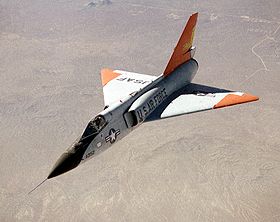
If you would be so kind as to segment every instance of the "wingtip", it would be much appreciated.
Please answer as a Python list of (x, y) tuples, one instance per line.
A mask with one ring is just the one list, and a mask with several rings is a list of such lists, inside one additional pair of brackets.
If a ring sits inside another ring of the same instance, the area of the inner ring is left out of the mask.
[(237, 104), (248, 103), (246, 102), (251, 102), (259, 100), (259, 97), (249, 94), (245, 93), (240, 96), (240, 95), (233, 94), (229, 94), (226, 96), (214, 106), (214, 109), (220, 108)]
[(120, 74), (113, 71), (113, 70), (106, 68), (105, 68), (101, 70), (101, 77), (102, 85), (104, 86), (113, 79), (119, 76)]
[(259, 97), (254, 95), (249, 94), (245, 94), (252, 99), (251, 100), (251, 101), (255, 101), (259, 100)]

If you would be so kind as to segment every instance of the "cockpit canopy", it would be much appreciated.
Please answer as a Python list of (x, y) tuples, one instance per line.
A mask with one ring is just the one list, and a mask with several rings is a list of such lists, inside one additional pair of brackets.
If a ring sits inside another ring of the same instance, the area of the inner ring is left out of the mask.
[(94, 135), (96, 134), (104, 128), (107, 123), (104, 117), (105, 116), (99, 115), (94, 118), (94, 119), (89, 122), (82, 136), (82, 138), (88, 137), (89, 136)]
[(84, 151), (97, 135), (105, 126), (107, 123), (103, 115), (99, 115), (89, 122), (81, 137), (76, 140), (73, 145), (68, 148), (67, 151), (68, 152), (70, 153), (77, 152), (77, 150)]

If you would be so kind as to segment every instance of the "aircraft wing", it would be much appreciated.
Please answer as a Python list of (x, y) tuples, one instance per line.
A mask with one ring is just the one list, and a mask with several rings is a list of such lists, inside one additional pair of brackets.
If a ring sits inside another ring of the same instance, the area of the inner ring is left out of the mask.
[(102, 69), (101, 74), (101, 78), (103, 87), (104, 99), (105, 106), (108, 106), (117, 101), (143, 88), (157, 78), (157, 76), (147, 75), (130, 72), (129, 72), (118, 70)]
[(213, 109), (221, 108), (233, 105), (254, 101), (258, 100), (258, 97), (249, 94), (211, 87), (209, 86), (202, 85), (190, 83), (190, 84), (184, 87), (171, 95), (158, 107), (148, 117), (145, 121), (151, 121), (170, 117)]

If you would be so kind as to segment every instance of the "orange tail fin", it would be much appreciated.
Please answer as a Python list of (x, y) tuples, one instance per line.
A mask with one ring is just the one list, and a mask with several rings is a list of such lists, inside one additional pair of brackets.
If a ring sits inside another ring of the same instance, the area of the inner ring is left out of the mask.
[(175, 70), (178, 66), (191, 59), (191, 50), (194, 34), (196, 24), (198, 15), (198, 13), (195, 13), (190, 17), (182, 34), (175, 48), (166, 68), (165, 67), (164, 76), (167, 76)]

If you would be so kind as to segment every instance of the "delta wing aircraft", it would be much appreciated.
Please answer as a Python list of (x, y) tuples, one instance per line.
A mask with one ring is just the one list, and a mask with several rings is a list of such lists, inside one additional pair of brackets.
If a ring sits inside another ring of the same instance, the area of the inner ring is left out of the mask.
[(189, 19), (183, 32), (163, 73), (159, 76), (146, 75), (119, 70), (102, 69), (101, 73), (101, 77), (103, 88), (105, 107), (97, 116), (90, 121), (82, 134), (71, 147), (66, 150), (57, 161), (46, 180), (62, 174), (76, 167), (80, 164), (88, 160), (104, 151), (144, 122), (152, 121), (170, 117), (229, 106), (258, 100), (258, 97), (248, 94), (191, 83), (198, 69), (198, 62), (193, 58), (196, 48), (192, 46), (194, 34), (198, 13), (194, 13)]

